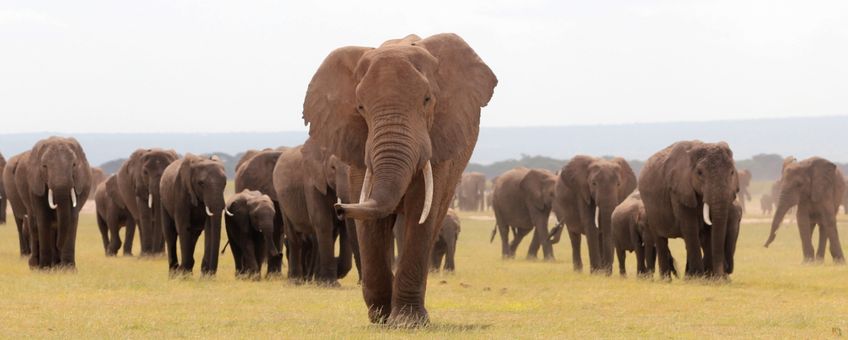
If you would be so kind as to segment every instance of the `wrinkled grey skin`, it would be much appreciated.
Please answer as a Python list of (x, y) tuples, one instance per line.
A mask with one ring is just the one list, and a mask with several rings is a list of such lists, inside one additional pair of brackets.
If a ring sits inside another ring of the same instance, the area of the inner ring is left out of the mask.
[(20, 254), (22, 256), (28, 256), (31, 254), (30, 245), (30, 231), (28, 226), (28, 222), (26, 208), (19, 192), (16, 180), (16, 174), (20, 160), (27, 158), (30, 151), (26, 151), (10, 158), (3, 171), (2, 176), (5, 187), (4, 196), (8, 201), (11, 206), (14, 220), (17, 228), (18, 233)]
[[(235, 187), (235, 192), (239, 193), (245, 190), (257, 191), (268, 196), (271, 199), (275, 209), (274, 224), (272, 235), (276, 248), (282, 253), (284, 242), (283, 214), (273, 184), (273, 171), (282, 150), (266, 149), (261, 151), (251, 150), (247, 151), (244, 156), (240, 159), (236, 172), (234, 181)], [(283, 254), (279, 254), (272, 256), (267, 256), (268, 276), (279, 275), (282, 273), (282, 268)]]
[(257, 191), (244, 190), (229, 199), (224, 216), (229, 244), (233, 255), (236, 268), (236, 276), (246, 276), (255, 279), (259, 278), (262, 263), (266, 258), (279, 256), (280, 252), (274, 235), (275, 223), (274, 219), (276, 213), (273, 201), (268, 196)]
[[(540, 169), (530, 169), (522, 167), (508, 171), (497, 178), (494, 186), (493, 205), (496, 221), (495, 229), (492, 234), (492, 241), (497, 231), (501, 234), (502, 252), (502, 258), (514, 258), (515, 250), (522, 239), (529, 231), (534, 231), (534, 240), (541, 245), (545, 260), (553, 260), (554, 256), (548, 229), (548, 221), (555, 195), (556, 176), (551, 171)], [(508, 239), (508, 232), (512, 229), (516, 237), (511, 244)], [(527, 257), (531, 259), (537, 257), (532, 245)]]
[[(203, 275), (214, 275), (217, 270), (220, 245), (221, 219), (225, 206), (224, 191), (227, 180), (223, 165), (217, 157), (203, 158), (188, 153), (183, 159), (175, 161), (168, 166), (162, 174), (160, 186), (164, 234), (166, 243), (170, 274), (184, 274), (191, 273), (194, 265), (194, 250), (200, 234), (204, 232), (204, 252), (201, 269)], [(178, 238), (180, 246), (180, 256), (179, 261), (176, 253)]]
[(123, 244), (123, 252), (124, 256), (132, 256), (132, 250), (135, 226), (135, 222), (132, 216), (120, 195), (116, 176), (112, 175), (98, 185), (95, 191), (95, 198), (97, 223), (100, 231), (106, 256), (115, 256), (121, 247), (122, 243), (119, 233), (120, 228), (126, 226), (126, 243)]
[(152, 149), (139, 149), (132, 153), (129, 159), (123, 163), (117, 174), (117, 182), (120, 193), (125, 205), (138, 225), (142, 256), (153, 256), (161, 254), (165, 251), (164, 246), (163, 228), (161, 224), (162, 219), (160, 185), (161, 178), (166, 167), (179, 158), (174, 150)]

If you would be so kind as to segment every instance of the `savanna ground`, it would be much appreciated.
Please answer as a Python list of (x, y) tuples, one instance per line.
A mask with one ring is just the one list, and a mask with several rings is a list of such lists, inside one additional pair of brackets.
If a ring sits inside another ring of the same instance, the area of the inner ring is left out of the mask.
[[(526, 239), (515, 260), (501, 261), (499, 243), (488, 243), (493, 224), (490, 213), (462, 213), (462, 231), (459, 237), (456, 274), (433, 273), (429, 276), (427, 302), (432, 325), (412, 331), (369, 325), (355, 272), (341, 281), (341, 288), (323, 288), (312, 285), (295, 286), (283, 280), (255, 282), (235, 280), (231, 252), (222, 255), (217, 278), (168, 279), (166, 259), (105, 258), (93, 214), (87, 212), (81, 219), (77, 244), (78, 273), (52, 273), (30, 272), (25, 259), (18, 256), (17, 235), (12, 224), (0, 227), (0, 338), (332, 338), (348, 337), (577, 338), (692, 338), (715, 337), (750, 338), (821, 338), (848, 335), (848, 267), (833, 265), (828, 254), (824, 264), (802, 266), (799, 236), (793, 221), (786, 220), (775, 243), (768, 249), (761, 247), (768, 233), (768, 217), (760, 215), (756, 197), (743, 224), (737, 251), (737, 267), (730, 283), (722, 284), (697, 280), (660, 281), (591, 275), (571, 271), (570, 245), (565, 241), (555, 246), (556, 262), (525, 261)], [(686, 259), (682, 241), (672, 240), (673, 252), (682, 267)], [(841, 233), (846, 240), (848, 220), (841, 215)], [(627, 269), (634, 272), (634, 256), (629, 253)], [(766, 185), (758, 182), (753, 191), (761, 191)], [(195, 258), (199, 262), (203, 252), (200, 246)]]

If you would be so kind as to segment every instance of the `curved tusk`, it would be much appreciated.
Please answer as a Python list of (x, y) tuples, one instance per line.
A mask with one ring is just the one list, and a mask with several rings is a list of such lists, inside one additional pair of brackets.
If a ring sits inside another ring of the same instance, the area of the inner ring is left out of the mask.
[(428, 219), (429, 213), (431, 209), (433, 197), (433, 176), (432, 167), (430, 162), (428, 160), (423, 169), (423, 173), (425, 185), (425, 200), (421, 215), (418, 223), (422, 224)]
[(207, 215), (209, 216), (213, 216), (213, 214), (210, 210), (208, 206), (205, 205), (205, 210)]
[(231, 217), (235, 215), (234, 214), (230, 212), (229, 212), (227, 208), (226, 209), (225, 207), (224, 212), (226, 215)]
[(600, 228), (599, 219), (599, 209), (597, 206), (595, 209), (595, 223), (596, 227)]
[(335, 203), (339, 204), (342, 204), (342, 201), (340, 197), (337, 197), (337, 202)]
[(366, 168), (366, 171), (361, 191), (360, 195), (359, 202), (360, 203), (364, 202), (370, 195), (371, 187), (371, 176), (372, 174), (370, 168)]
[(54, 203), (53, 189), (48, 189), (48, 202), (50, 209), (54, 210), (59, 206)]
[(75, 208), (77, 207), (77, 197), (74, 186), (73, 188), (72, 186), (70, 193), (72, 202), (72, 207)]
[(704, 202), (703, 207), (703, 216), (704, 220), (708, 225), (712, 225), (712, 222), (710, 216), (710, 208), (708, 204)]
[(148, 208), (151, 208), (152, 210), (153, 204), (153, 198), (152, 194), (149, 194), (148, 197)]

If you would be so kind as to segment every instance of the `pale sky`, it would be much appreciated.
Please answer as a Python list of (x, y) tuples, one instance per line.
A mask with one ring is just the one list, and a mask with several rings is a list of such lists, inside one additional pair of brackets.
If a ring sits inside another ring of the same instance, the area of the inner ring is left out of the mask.
[(644, 1), (442, 0), (410, 2), (391, 0), (365, 1), (228, 1), (220, 0), (70, 1), (7, 0), (0, 3), (0, 133), (49, 131), (64, 132), (207, 132), (305, 130), (301, 117), (303, 96), (314, 70), (332, 49), (347, 45), (375, 46), (386, 40), (414, 33), (423, 37), (449, 31), (461, 35), (494, 71), (500, 81), (490, 105), (483, 110), (482, 126), (525, 126), (738, 119), (768, 117), (848, 115), (848, 1), (742, 1)]

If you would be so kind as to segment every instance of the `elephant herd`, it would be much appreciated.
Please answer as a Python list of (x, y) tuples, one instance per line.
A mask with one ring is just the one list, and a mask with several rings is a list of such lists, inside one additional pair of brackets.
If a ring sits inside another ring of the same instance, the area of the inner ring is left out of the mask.
[[(528, 233), (533, 232), (527, 258), (535, 258), (541, 246), (545, 260), (554, 259), (553, 248), (565, 230), (571, 241), (573, 269), (582, 271), (581, 238), (586, 237), (591, 272), (611, 274), (614, 254), (618, 257), (620, 275), (626, 275), (624, 264), (627, 252), (636, 252), (636, 270), (639, 276), (648, 277), (659, 267), (660, 276), (667, 279), (677, 275), (676, 263), (668, 247), (668, 238), (683, 238), (686, 251), (685, 276), (724, 279), (734, 271), (734, 257), (745, 202), (752, 200), (748, 189), (752, 174), (747, 170), (737, 171), (730, 147), (725, 143), (705, 143), (697, 140), (677, 142), (658, 152), (647, 160), (638, 178), (624, 159), (576, 156), (556, 174), (542, 169), (515, 168), (494, 179), (493, 207), (496, 221), (491, 240), (500, 233), (502, 258), (513, 258), (520, 242)], [(782, 177), (770, 194), (777, 206), (766, 248), (773, 241), (781, 222), (789, 209), (796, 207), (805, 261), (822, 261), (828, 245), (835, 263), (845, 263), (836, 226), (836, 215), (844, 199), (846, 182), (834, 163), (817, 157), (802, 161), (790, 158), (784, 163)], [(814, 255), (811, 233), (819, 226), (819, 246)], [(549, 231), (549, 218), (552, 211), (558, 223)], [(509, 231), (515, 236), (509, 241)]]
[[(446, 271), (454, 268), (453, 254), (459, 227), (449, 213), (455, 190), (478, 139), (481, 108), (487, 105), (498, 82), (494, 73), (462, 38), (454, 34), (439, 34), (423, 39), (415, 35), (389, 40), (378, 47), (347, 46), (332, 51), (318, 68), (307, 87), (302, 116), (309, 129), (309, 137), (300, 148), (249, 152), (240, 162), (236, 178), (236, 195), (225, 200), (224, 191), (227, 180), (222, 163), (216, 158), (187, 154), (180, 158), (173, 150), (141, 149), (132, 154), (117, 173), (95, 187), (87, 160), (77, 140), (53, 137), (39, 142), (32, 150), (12, 158), (3, 173), (16, 185), (18, 196), (9, 195), (20, 231), (22, 252), (27, 247), (32, 267), (74, 266), (74, 243), (80, 209), (92, 191), (96, 201), (98, 222), (106, 255), (113, 256), (123, 247), (117, 231), (126, 228), (123, 255), (131, 255), (134, 230), (138, 226), (142, 257), (167, 254), (169, 274), (190, 274), (194, 264), (193, 253), (201, 233), (205, 237), (201, 273), (212, 276), (217, 271), (222, 219), (226, 220), (226, 230), (239, 275), (257, 276), (262, 262), (271, 276), (281, 271), (283, 257), (289, 258), (288, 273), (292, 280), (313, 280), (332, 286), (357, 263), (365, 302), (371, 322), (418, 326), (429, 321), (424, 301), (428, 271), (444, 260)], [(391, 256), (397, 237), (398, 257)], [(334, 254), (337, 240), (341, 253)]]

